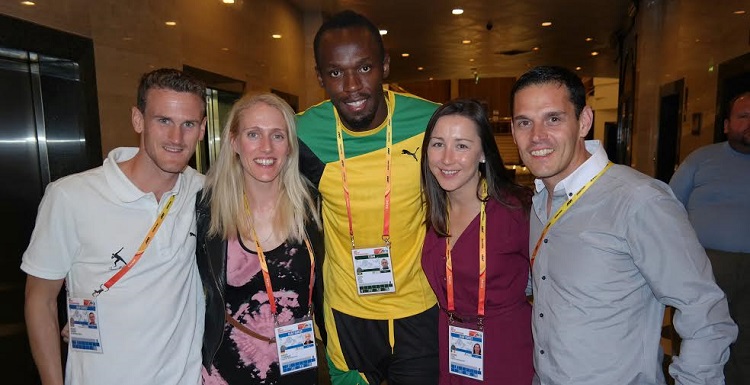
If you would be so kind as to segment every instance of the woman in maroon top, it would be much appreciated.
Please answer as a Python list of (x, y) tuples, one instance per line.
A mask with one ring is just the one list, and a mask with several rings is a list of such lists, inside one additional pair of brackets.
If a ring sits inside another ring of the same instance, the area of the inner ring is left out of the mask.
[[(422, 258), (423, 269), (439, 301), (440, 384), (478, 384), (529, 385), (533, 375), (531, 320), (531, 308), (525, 293), (529, 275), (529, 234), (528, 213), (530, 191), (514, 183), (506, 171), (496, 145), (488, 119), (481, 105), (473, 100), (454, 100), (440, 107), (429, 121), (423, 144), (421, 181), (427, 204), (427, 231)], [(449, 338), (449, 329), (466, 331), (464, 339)], [(480, 257), (484, 248), (486, 273), (480, 276)], [(485, 289), (480, 292), (480, 278), (486, 281)], [(480, 230), (484, 212), (486, 232)], [(480, 372), (484, 381), (475, 380)], [(482, 335), (483, 339), (469, 338)]]

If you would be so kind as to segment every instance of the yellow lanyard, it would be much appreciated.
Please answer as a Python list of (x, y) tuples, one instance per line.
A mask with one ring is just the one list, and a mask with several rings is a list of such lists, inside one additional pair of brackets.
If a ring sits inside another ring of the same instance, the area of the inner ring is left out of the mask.
[(172, 195), (159, 215), (141, 244), (138, 250), (130, 261), (113, 276), (110, 279), (100, 286), (100, 288), (93, 291), (92, 296), (96, 297), (103, 292), (107, 291), (129, 271), (139, 260), (153, 239), (167, 215), (174, 201), (176, 195)]
[[(384, 206), (384, 210), (383, 233), (382, 238), (386, 245), (390, 245), (390, 236), (389, 232), (390, 224), (390, 209), (391, 187), (392, 139), (392, 125), (391, 114), (389, 111), (386, 128), (386, 156)], [(351, 204), (345, 164), (345, 157), (343, 137), (343, 129), (338, 114), (334, 108), (336, 116), (336, 134), (338, 153), (341, 167), (342, 183), (347, 212), (350, 238), (353, 250), (355, 247), (355, 243), (351, 210)]]
[[(557, 211), (544, 228), (533, 250), (530, 262), (532, 269), (537, 254), (543, 240), (549, 230), (569, 208), (573, 206), (588, 189), (614, 164), (611, 161), (606, 166), (575, 194), (571, 199), (566, 201)], [(548, 191), (548, 195), (554, 192)]]
[[(481, 202), (480, 215), (479, 250), (479, 280), (478, 303), (479, 326), (482, 327), (482, 318), (485, 313), (486, 283), (486, 222), (487, 186), (486, 180), (482, 181), (482, 195), (484, 200)], [(446, 277), (447, 299), (447, 311), (452, 314), (455, 310), (454, 299), (454, 286), (452, 268), (452, 260), (450, 242), (450, 238), (446, 236)], [(450, 226), (449, 213), (446, 218), (448, 218), (447, 225)]]
[[(252, 215), (249, 206), (246, 195), (244, 195), (244, 203), (246, 212), (248, 216), (248, 221), (256, 247), (263, 275), (264, 282), (267, 293), (269, 299), (270, 309), (275, 321), (277, 316), (277, 308), (267, 264), (266, 259), (255, 230), (251, 220)], [(308, 297), (308, 314), (312, 314), (312, 295), (315, 276), (314, 269), (315, 265), (314, 260), (314, 253), (307, 236), (304, 240), (310, 257), (310, 279)]]

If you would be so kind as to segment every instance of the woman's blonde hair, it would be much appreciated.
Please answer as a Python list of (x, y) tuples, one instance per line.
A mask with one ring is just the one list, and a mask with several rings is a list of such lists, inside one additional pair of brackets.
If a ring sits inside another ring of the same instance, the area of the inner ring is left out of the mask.
[(305, 223), (312, 220), (320, 229), (320, 220), (316, 204), (309, 191), (310, 182), (299, 172), (299, 146), (296, 132), (295, 115), (290, 106), (281, 98), (271, 93), (247, 95), (235, 102), (229, 113), (221, 138), (221, 147), (215, 163), (211, 167), (206, 176), (204, 199), (210, 199), (211, 219), (209, 234), (227, 239), (234, 238), (239, 234), (250, 235), (250, 230), (244, 203), (244, 172), (239, 155), (233, 150), (232, 141), (239, 133), (242, 113), (254, 106), (261, 103), (276, 109), (283, 115), (287, 128), (287, 137), (289, 148), (288, 158), (278, 177), (281, 184), (273, 223), (274, 231), (285, 239), (302, 241), (306, 235)]

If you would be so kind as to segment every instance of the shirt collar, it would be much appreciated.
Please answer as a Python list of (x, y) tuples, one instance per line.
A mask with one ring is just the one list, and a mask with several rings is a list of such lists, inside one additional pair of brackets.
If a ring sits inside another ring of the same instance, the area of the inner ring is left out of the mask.
[[(123, 203), (128, 203), (136, 201), (147, 196), (153, 196), (153, 193), (145, 193), (132, 183), (119, 166), (118, 164), (133, 158), (138, 152), (140, 148), (130, 147), (122, 147), (111, 150), (103, 164), (104, 174), (116, 197)], [(177, 181), (172, 189), (165, 196), (174, 195), (178, 193), (183, 182), (183, 173), (179, 173)]]
[[(599, 140), (590, 140), (585, 142), (586, 151), (592, 154), (585, 162), (564, 179), (555, 186), (554, 191), (549, 193), (564, 193), (569, 198), (578, 191), (595, 176), (606, 167), (609, 161), (606, 153)], [(535, 179), (535, 188), (537, 193), (541, 192), (546, 188), (541, 179)]]

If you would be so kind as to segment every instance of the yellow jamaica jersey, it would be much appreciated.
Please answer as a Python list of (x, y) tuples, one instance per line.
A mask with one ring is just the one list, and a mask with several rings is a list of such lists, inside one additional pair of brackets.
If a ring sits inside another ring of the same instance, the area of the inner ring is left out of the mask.
[[(300, 144), (300, 166), (303, 172), (319, 190), (322, 197), (322, 212), (325, 236), (325, 260), (323, 268), (325, 300), (330, 307), (353, 316), (369, 319), (396, 319), (418, 314), (434, 306), (437, 302), (421, 268), (421, 251), (425, 234), (425, 213), (420, 192), (420, 159), (422, 142), (426, 125), (438, 105), (411, 95), (386, 91), (389, 115), (380, 127), (366, 132), (348, 131), (339, 121), (332, 102), (326, 101), (310, 108), (297, 116), (297, 127)], [(395, 283), (395, 293), (358, 295), (352, 256), (352, 248), (336, 136), (337, 122), (343, 129), (346, 173), (350, 197), (353, 232), (357, 248), (382, 246), (386, 166), (386, 125), (392, 121), (392, 160), (390, 232), (391, 253)]]

